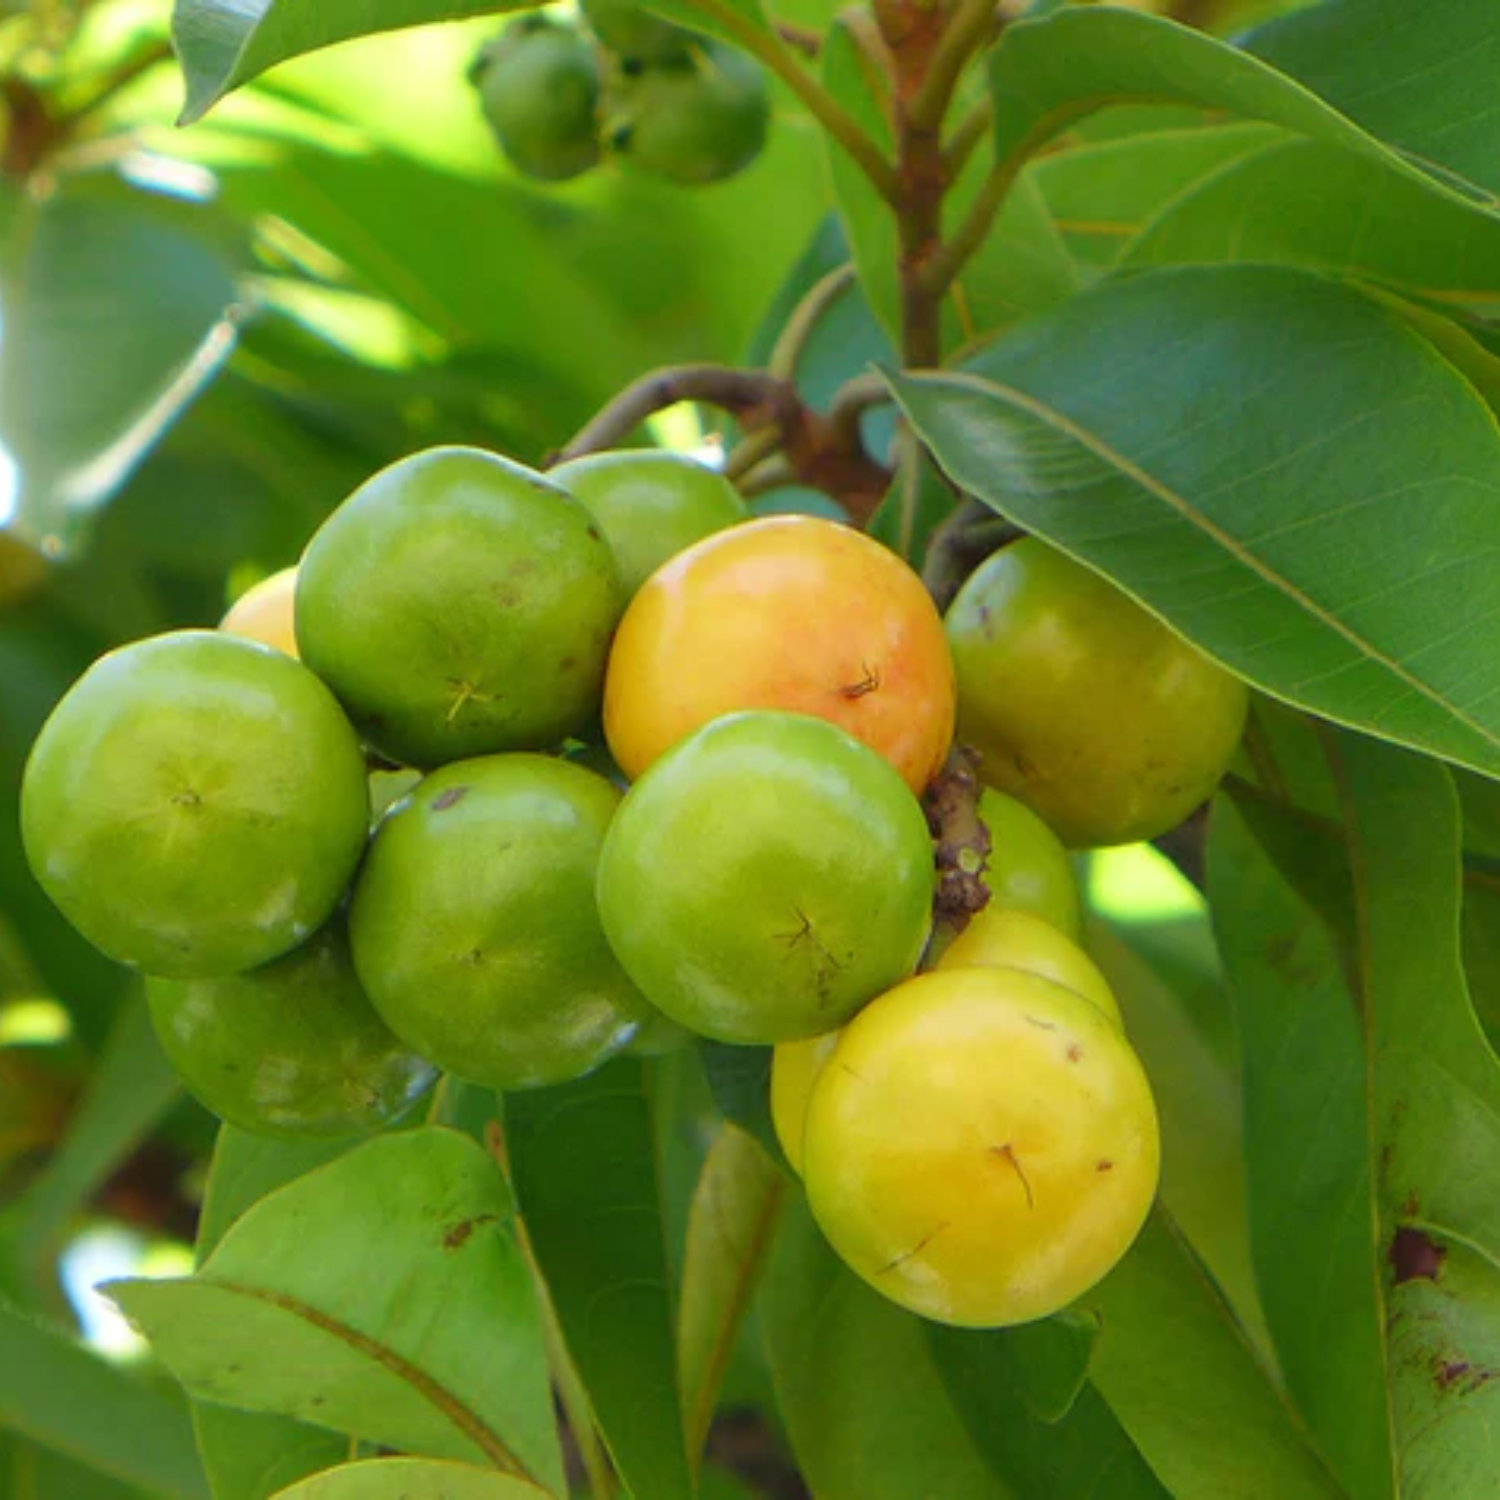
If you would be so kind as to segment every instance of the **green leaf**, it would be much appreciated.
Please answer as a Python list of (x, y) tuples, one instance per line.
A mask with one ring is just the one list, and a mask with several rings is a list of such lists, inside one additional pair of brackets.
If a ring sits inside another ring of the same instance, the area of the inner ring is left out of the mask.
[(131, 990), (89, 1078), (87, 1090), (69, 1121), (68, 1130), (43, 1170), (31, 1184), (19, 1206), (16, 1233), (27, 1254), (36, 1259), (49, 1257), (70, 1221), (105, 1181), (135, 1150), (183, 1093), (181, 1085), (157, 1043), (142, 989), (136, 984)]
[(1497, 36), (1493, 11), (1470, 0), (1427, 0), (1418, 10), (1400, 0), (1332, 0), (1265, 26), (1241, 41), (1248, 50), (1301, 83), (1417, 164), (1446, 171), (1493, 192), (1500, 189), (1499, 134), (1492, 103)]
[(543, 1500), (545, 1492), (520, 1479), (450, 1462), (401, 1458), (382, 1458), (343, 1465), (282, 1490), (275, 1500)]
[(114, 1478), (170, 1500), (206, 1500), (207, 1489), (194, 1452), (191, 1431), (183, 1404), (93, 1355), (63, 1335), (0, 1303), (0, 1425)]
[(1449, 199), (1436, 197), (1422, 185), (1346, 150), (1298, 139), (1271, 144), (1228, 161), (1164, 208), (1127, 247), (1120, 264), (1129, 267), (1228, 261), (1295, 264), (1368, 279), (1406, 296), (1479, 320), (1493, 317), (1495, 281), (1500, 274), (1500, 220)]
[(110, 1294), (147, 1334), (163, 1361), (196, 1398), (292, 1416), (412, 1452), (528, 1471), (556, 1490), (562, 1478), (538, 1311), (526, 1262), (515, 1244), (510, 1197), (487, 1154), (467, 1137), (442, 1129), (420, 1129), (376, 1139), (269, 1195), (235, 1222), (195, 1277), (172, 1281), (114, 1283)]
[(725, 1117), (749, 1133), (786, 1172), (791, 1173), (775, 1131), (770, 1109), (770, 1081), (773, 1052), (772, 1047), (749, 1047), (706, 1041), (698, 1049), (715, 1105)]
[(627, 1057), (567, 1085), (505, 1096), (506, 1143), (515, 1189), (534, 1255), (550, 1292), (567, 1348), (592, 1404), (603, 1438), (626, 1485), (644, 1500), (670, 1500), (691, 1495), (693, 1488), (684, 1440), (673, 1333), (673, 1303), (663, 1238), (653, 1125), (641, 1062)]
[(1484, 1184), (1500, 1169), (1500, 1065), (1475, 1020), (1460, 961), (1461, 823), (1451, 780), (1440, 766), (1353, 735), (1328, 740), (1343, 792), (1356, 906), (1357, 996), (1351, 996), (1327, 933), (1231, 816), (1216, 832), (1212, 858), (1226, 961), (1238, 989), (1249, 1073), (1260, 1081), (1249, 1090), (1252, 1227), (1267, 1311), (1292, 1392), (1354, 1493), (1443, 1495), (1476, 1492), (1493, 1472), (1494, 1379), (1500, 1368), (1500, 1216)]
[(1075, 262), (1097, 270), (1111, 266), (1137, 235), (1178, 198), (1241, 159), (1285, 138), (1281, 130), (1267, 125), (1244, 123), (1174, 130), (1157, 129), (1123, 139), (1085, 144), (1039, 157), (1027, 170), (1022, 181), (1033, 181)]
[(1000, 340), (960, 374), (892, 377), (893, 387), (920, 434), (958, 485), (1109, 577), (1230, 669), (1286, 702), (1493, 774), (1500, 773), (1500, 698), (1491, 689), (1487, 664), (1500, 657), (1500, 584), (1490, 563), (1500, 524), (1495, 495), (1500, 431), (1475, 390), (1406, 325), (1360, 295), (1305, 273), (1270, 267), (1167, 270), (1097, 287)]
[(1167, 1500), (1168, 1494), (1085, 1375), (1098, 1330), (1097, 1321), (1084, 1315), (1063, 1314), (1042, 1322), (1007, 1330), (977, 1331), (929, 1325), (928, 1336), (945, 1386), (976, 1444), (996, 1473), (1020, 1496), (1107, 1495), (1112, 1500)]
[(926, 449), (904, 428), (897, 438), (898, 459), (895, 478), (867, 527), (868, 533), (920, 569), (935, 531), (954, 510), (958, 499)]
[(787, 1186), (784, 1176), (751, 1136), (729, 1123), (722, 1126), (705, 1162), (694, 1197), (689, 1221), (678, 1331), (678, 1367), (684, 1405), (684, 1427), (690, 1460), (698, 1461), (713, 1417), (722, 1383), (758, 1276), (773, 1236)]
[(819, 1500), (912, 1500), (916, 1496), (961, 1497), (965, 1500), (1006, 1500), (1011, 1491), (993, 1475), (946, 1393), (923, 1322), (884, 1299), (845, 1268), (817, 1231), (800, 1194), (789, 1201), (757, 1303), (778, 1403), (804, 1477)]
[[(1184, 997), (1118, 931), (1094, 923), (1088, 932), (1088, 950), (1105, 974), (1120, 1003), (1128, 1036), (1146, 1069), (1158, 1109), (1162, 1139), (1161, 1198), (1250, 1333), (1260, 1341), (1265, 1337), (1250, 1255), (1246, 1214), (1240, 1080), (1232, 1062), (1220, 1057)], [(1213, 988), (1211, 1004), (1228, 1007), (1221, 983)]]
[(644, 8), (687, 27), (741, 44), (758, 36), (774, 38), (775, 32), (769, 15), (759, 0), (648, 0)]
[[(1027, 156), (1070, 123), (1104, 106), (1132, 102), (1193, 105), (1281, 126), (1308, 138), (1347, 148), (1426, 185), (1434, 194), (1469, 203), (1489, 195), (1460, 181), (1456, 165), (1430, 166), (1396, 147), (1404, 142), (1378, 133), (1401, 123), (1376, 111), (1372, 120), (1378, 134), (1370, 133), (1303, 86), (1262, 61), (1187, 26), (1121, 9), (1066, 9), (1052, 16), (1010, 26), (991, 56), (990, 71), (997, 159), (1002, 162)], [(1478, 79), (1485, 64), (1476, 60), (1474, 78)], [(1340, 34), (1335, 45), (1348, 48), (1348, 40)], [(1450, 0), (1449, 10), (1467, 0)]]
[(1133, 1248), (1104, 1282), (1082, 1300), (1101, 1319), (1101, 1336), (1090, 1367), (1093, 1383), (1170, 1494), (1229, 1500), (1341, 1500), (1344, 1495), (1306, 1439), (1301, 1426), (1251, 1352), (1216, 1289), (1161, 1209), (1150, 1218)]
[(7, 1431), (0, 1429), (0, 1492), (19, 1500), (112, 1500), (160, 1500), (142, 1489), (127, 1485)]
[(16, 259), (4, 284), (5, 339), (0, 347), (0, 438), (16, 465), (17, 524), (25, 535), (56, 552), (75, 544), (90, 514), (112, 497), (142, 458), (221, 366), (233, 346), (236, 287), (221, 262), (201, 241), (153, 217), (140, 206), (60, 193), (24, 211), (34, 216), (12, 247)]
[(278, 63), (290, 58), (366, 34), (529, 7), (528, 3), (508, 4), (503, 0), (384, 0), (373, 6), (366, 0), (321, 0), (314, 6), (294, 0), (176, 0), (173, 13), (173, 40), (186, 80), (186, 99), (179, 124), (192, 124), (224, 95)]
[[(194, 1403), (193, 1420), (199, 1452), (217, 1500), (265, 1500), (296, 1480), (347, 1459), (350, 1441), (343, 1436), (271, 1413), (245, 1411), (204, 1403)], [(344, 1154), (353, 1144), (347, 1140), (299, 1141), (258, 1137), (225, 1125), (219, 1132), (200, 1214), (196, 1251), (197, 1264), (201, 1267), (231, 1227), (249, 1208), (280, 1187)]]

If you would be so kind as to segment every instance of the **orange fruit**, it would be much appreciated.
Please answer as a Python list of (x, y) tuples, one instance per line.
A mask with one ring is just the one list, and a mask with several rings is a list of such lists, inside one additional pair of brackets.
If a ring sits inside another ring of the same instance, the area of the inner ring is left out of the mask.
[(835, 724), (885, 757), (918, 793), (941, 766), (951, 741), (955, 710), (954, 670), (941, 619), (918, 575), (900, 557), (858, 531), (821, 518), (779, 515), (747, 523), (706, 538), (663, 565), (642, 586), (620, 622), (605, 679), (604, 728), (611, 751), (628, 778), (637, 778), (666, 750), (716, 717), (744, 709), (781, 710), (811, 715)]

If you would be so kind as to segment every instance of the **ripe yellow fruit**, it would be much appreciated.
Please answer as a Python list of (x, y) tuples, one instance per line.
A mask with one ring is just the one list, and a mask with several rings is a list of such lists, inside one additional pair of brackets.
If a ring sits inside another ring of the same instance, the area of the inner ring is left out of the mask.
[(1100, 1280), (1131, 1245), (1151, 1206), (1159, 1176), (1159, 1133), (1146, 1074), (1120, 1030), (1087, 1000), (1034, 974), (1012, 969), (966, 968), (917, 976), (872, 1002), (847, 1026), (812, 1090), (803, 1139), (803, 1169), (811, 1210), (835, 1250), (869, 1284), (895, 1302), (933, 1320), (964, 1327), (999, 1327), (1043, 1318), (1069, 1304)]
[(265, 644), (295, 658), (299, 656), (294, 627), (294, 598), (298, 569), (290, 567), (273, 573), (254, 585), (238, 598), (220, 622), (221, 631)]

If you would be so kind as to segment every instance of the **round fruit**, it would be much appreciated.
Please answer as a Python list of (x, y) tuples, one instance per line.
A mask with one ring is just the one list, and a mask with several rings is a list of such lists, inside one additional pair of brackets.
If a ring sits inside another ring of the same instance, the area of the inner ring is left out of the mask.
[(603, 725), (611, 750), (626, 775), (637, 778), (669, 747), (718, 716), (742, 709), (784, 709), (829, 720), (884, 755), (919, 793), (944, 761), (951, 739), (954, 709), (954, 671), (940, 619), (918, 576), (896, 554), (851, 528), (813, 517), (781, 516), (746, 523), (709, 537), (666, 563), (640, 588), (619, 626), (606, 677)]
[(599, 161), (597, 112), (600, 80), (595, 48), (576, 30), (543, 17), (529, 16), (511, 24), (498, 38), (483, 49), (470, 72), (470, 79), (479, 91), (482, 109), (502, 149), (520, 171), (544, 181), (561, 181), (580, 175)]
[(602, 778), (569, 762), (519, 753), (451, 764), (426, 778), (382, 823), (355, 887), (349, 926), (355, 966), (370, 998), (390, 1028), (413, 1049), (464, 1080), (503, 1089), (555, 1083), (582, 1075), (625, 1046), (652, 1014), (604, 942), (593, 895), (599, 849), (621, 795)]
[(800, 1175), (803, 1170), (803, 1137), (808, 1106), (813, 1086), (840, 1039), (843, 1031), (836, 1031), (803, 1040), (782, 1043), (775, 1047), (772, 1061), (770, 1099), (772, 1118), (777, 1137), (790, 1165)]
[(787, 713), (749, 712), (720, 718), (673, 749), (627, 794), (606, 840), (598, 875), (599, 911), (611, 946), (646, 997), (662, 1011), (697, 1033), (733, 1043), (773, 1043), (828, 1032), (913, 969), (928, 931), (934, 878), (931, 844), (921, 807), (887, 763), (851, 737), (821, 720)]
[(616, 564), (598, 527), (583, 506), (565, 491), (521, 465), (473, 448), (437, 448), (405, 458), (374, 476), (338, 508), (313, 537), (300, 564), (295, 625), (304, 659), (334, 690), (370, 743), (397, 762), (428, 766), (498, 750), (550, 747), (582, 725), (598, 710), (605, 655), (621, 602)]
[(979, 802), (979, 815), (990, 833), (991, 849), (982, 879), (991, 896), (989, 909), (1029, 911), (1076, 941), (1082, 934), (1080, 899), (1071, 861), (1061, 842), (1048, 826), (1021, 802), (991, 788), (984, 789)]
[(354, 975), (342, 919), (336, 919), (305, 944), (274, 962), (241, 975), (188, 981), (148, 979), (147, 992), (152, 1018), (166, 1055), (190, 1091), (215, 1115), (250, 1133), (295, 1136), (335, 1136), (371, 1132), (400, 1117), (431, 1085), (436, 1075), (431, 1065), (402, 1046), (377, 1016)]
[(1153, 838), (1176, 825), (1211, 794), (1227, 767), (1243, 731), (1249, 698), (1245, 684), (1206, 657), (1103, 578), (1032, 537), (993, 553), (969, 578), (949, 609), (947, 627), (959, 682), (959, 737), (982, 753), (982, 778), (1026, 803), (1071, 847), (1105, 846)]
[(1122, 1033), (1086, 1000), (1033, 974), (1011, 969), (970, 968), (923, 975), (894, 988), (855, 1017), (813, 1087), (804, 1134), (804, 1177), (813, 1214), (839, 1255), (878, 1292), (925, 1317), (964, 1327), (998, 1327), (1043, 1318), (1072, 1302), (1101, 1279), (1130, 1246), (1151, 1206), (1159, 1174), (1159, 1140), (1154, 1104), (1144, 1072)]
[(769, 94), (761, 67), (736, 49), (707, 39), (697, 39), (689, 50), (612, 79), (604, 110), (607, 137), (613, 150), (632, 166), (679, 183), (698, 185), (726, 179), (750, 164), (764, 147), (770, 115)]
[(599, 41), (631, 66), (679, 57), (689, 46), (697, 44), (698, 38), (680, 28), (649, 13), (627, 0), (580, 0), (580, 9)]
[(617, 451), (592, 455), (565, 463), (550, 471), (549, 476), (584, 503), (601, 527), (619, 566), (623, 591), (628, 599), (661, 564), (703, 538), (747, 519), (747, 510), (736, 489), (723, 476), (690, 459), (667, 452)]
[(268, 645), (292, 657), (299, 656), (294, 627), (294, 598), (298, 569), (290, 567), (271, 574), (254, 585), (238, 598), (217, 627), (224, 632)]
[(44, 726), (31, 752), (22, 791), (22, 824), (27, 853), (40, 884), (71, 922), (101, 951), (121, 962), (167, 977), (208, 977), (247, 970), (289, 951), (328, 920), (366, 845), (369, 808), (365, 766), (356, 736), (328, 690), (305, 667), (268, 647), (209, 631), (184, 631), (141, 641), (101, 657), (73, 686)]
[(1117, 1025), (1124, 1025), (1117, 1000), (1105, 977), (1077, 944), (1046, 922), (1027, 911), (996, 909), (993, 902), (971, 918), (966, 928), (947, 948), (936, 967), (941, 970), (975, 967), (1014, 968), (1037, 974), (1089, 1000)]

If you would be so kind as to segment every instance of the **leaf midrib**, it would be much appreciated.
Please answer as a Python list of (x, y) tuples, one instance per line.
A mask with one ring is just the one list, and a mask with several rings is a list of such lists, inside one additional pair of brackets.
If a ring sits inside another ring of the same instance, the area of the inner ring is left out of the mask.
[[(1053, 407), (1013, 387), (973, 374), (955, 372), (936, 377), (926, 377), (915, 383), (930, 386), (948, 385), (1015, 407), (1051, 429), (1066, 436), (1157, 499), (1259, 579), (1303, 610), (1306, 614), (1355, 648), (1364, 658), (1380, 666), (1416, 694), (1441, 709), (1492, 747), (1500, 749), (1500, 736), (1343, 621), (1323, 608), (1308, 594), (1265, 563), (1235, 537), (1203, 515), (1173, 489), (1114, 449), (1110, 444)], [(1259, 683), (1263, 689), (1279, 696), (1286, 690)]]

